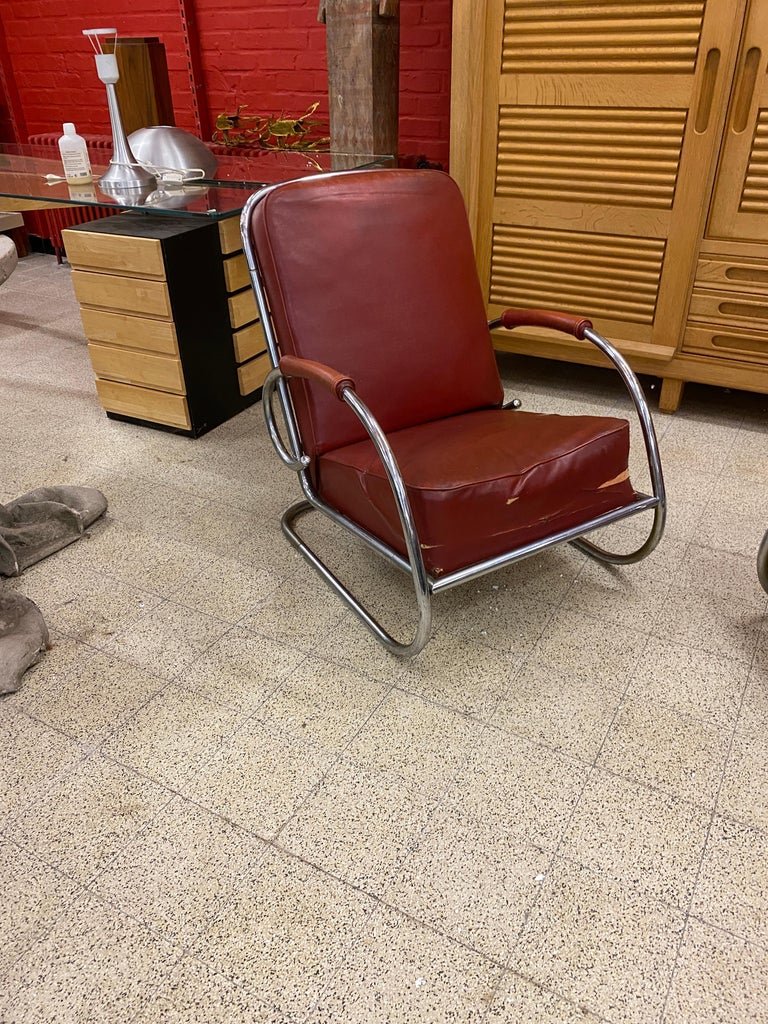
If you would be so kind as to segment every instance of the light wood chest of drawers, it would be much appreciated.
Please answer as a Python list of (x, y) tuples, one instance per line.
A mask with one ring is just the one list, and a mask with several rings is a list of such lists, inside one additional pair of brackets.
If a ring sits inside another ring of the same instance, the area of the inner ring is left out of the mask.
[(203, 224), (190, 218), (126, 213), (69, 229), (63, 233), (100, 400), (109, 416), (172, 429), (198, 437), (256, 401), (270, 367), (264, 338), (240, 242), (238, 217)]

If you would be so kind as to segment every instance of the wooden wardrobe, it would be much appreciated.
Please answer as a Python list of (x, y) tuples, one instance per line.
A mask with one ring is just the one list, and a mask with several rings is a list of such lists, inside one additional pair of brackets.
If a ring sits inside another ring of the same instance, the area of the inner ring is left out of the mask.
[[(491, 317), (510, 305), (559, 308), (591, 316), (597, 329), (618, 345), (636, 370), (662, 376), (661, 408), (676, 409), (686, 380), (768, 393), (768, 0), (454, 0), (451, 154), (450, 171), (462, 188), (472, 224), (479, 270)], [(603, 358), (590, 346), (546, 330), (496, 331), (497, 349), (599, 364)]]

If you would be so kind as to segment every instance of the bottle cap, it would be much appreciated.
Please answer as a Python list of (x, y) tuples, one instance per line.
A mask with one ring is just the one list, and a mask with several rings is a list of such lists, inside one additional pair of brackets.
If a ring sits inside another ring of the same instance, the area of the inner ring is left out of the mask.
[(76, 132), (74, 123), (69, 122), (63, 124), (63, 131), (65, 135), (74, 136)]

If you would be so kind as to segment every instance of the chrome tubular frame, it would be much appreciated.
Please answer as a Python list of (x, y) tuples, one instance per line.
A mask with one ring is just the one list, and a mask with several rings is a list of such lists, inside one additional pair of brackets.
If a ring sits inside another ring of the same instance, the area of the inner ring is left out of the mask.
[[(655, 548), (663, 533), (666, 511), (666, 498), (657, 442), (650, 413), (639, 383), (626, 361), (601, 335), (589, 329), (584, 336), (607, 356), (619, 372), (631, 396), (641, 423), (650, 469), (653, 495), (638, 494), (636, 502), (575, 527), (436, 579), (427, 574), (406, 487), (391, 448), (376, 418), (350, 386), (343, 389), (341, 397), (361, 422), (381, 460), (397, 507), (408, 557), (402, 555), (327, 504), (316, 494), (308, 469), (311, 461), (302, 448), (298, 427), (285, 376), (278, 369), (280, 355), (260, 269), (251, 244), (250, 225), (253, 208), (281, 185), (277, 184), (251, 195), (244, 208), (240, 220), (243, 246), (273, 369), (264, 382), (263, 409), (269, 436), (282, 463), (297, 473), (304, 498), (288, 507), (281, 520), (282, 531), (293, 547), (298, 551), (384, 647), (400, 657), (412, 657), (424, 648), (431, 630), (431, 596), (534, 555), (554, 545), (569, 542), (600, 561), (622, 565), (641, 560)], [(354, 596), (297, 533), (293, 523), (312, 509), (319, 511), (350, 532), (380, 556), (412, 577), (419, 619), (412, 642), (404, 643), (395, 640)], [(642, 546), (630, 554), (612, 554), (584, 539), (584, 535), (632, 515), (652, 509), (655, 513), (650, 535)], [(284, 442), (276, 421), (273, 403), (277, 393), (289, 443)], [(765, 536), (765, 572), (768, 577), (768, 535)], [(489, 322), (490, 330), (501, 325), (500, 319)], [(520, 408), (518, 399), (504, 408)], [(760, 578), (768, 590), (768, 579)]]
[[(263, 409), (270, 438), (281, 461), (297, 473), (305, 499), (290, 506), (282, 516), (281, 527), (286, 538), (373, 634), (380, 643), (393, 653), (403, 657), (410, 657), (420, 652), (428, 640), (431, 629), (430, 582), (424, 566), (421, 550), (403, 480), (391, 449), (380, 427), (363, 402), (348, 388), (343, 391), (343, 399), (361, 421), (381, 458), (394, 495), (409, 554), (408, 560), (360, 527), (324, 503), (315, 492), (308, 471), (310, 459), (302, 450), (298, 428), (285, 377), (278, 370), (280, 354), (261, 273), (251, 240), (250, 223), (254, 207), (281, 185), (277, 184), (257, 192), (249, 198), (241, 214), (240, 225), (243, 247), (273, 369), (265, 381), (263, 393)], [(414, 637), (410, 643), (399, 643), (383, 628), (296, 532), (293, 522), (312, 509), (318, 510), (349, 531), (378, 554), (403, 571), (409, 572), (413, 580), (419, 618)], [(274, 415), (273, 400), (277, 391), (289, 441), (289, 448), (283, 442)]]
[(573, 542), (574, 546), (599, 561), (617, 565), (630, 564), (640, 561), (655, 549), (663, 535), (666, 519), (666, 493), (656, 435), (650, 411), (638, 379), (621, 353), (594, 329), (590, 328), (584, 332), (585, 338), (598, 348), (614, 365), (629, 393), (640, 421), (649, 467), (653, 496), (656, 500), (652, 525), (646, 541), (633, 552), (622, 554), (609, 552), (587, 540), (581, 539)]

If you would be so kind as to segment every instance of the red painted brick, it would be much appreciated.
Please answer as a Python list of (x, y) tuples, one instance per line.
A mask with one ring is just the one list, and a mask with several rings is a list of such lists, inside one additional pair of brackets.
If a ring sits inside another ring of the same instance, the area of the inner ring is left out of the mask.
[[(135, 0), (128, 9), (122, 0), (69, 0), (65, 9), (59, 0), (0, 0), (0, 10), (14, 74), (31, 132), (56, 130), (63, 121), (74, 118), (81, 131), (102, 133), (108, 126), (103, 89), (97, 79), (89, 43), (81, 34), (82, 27), (112, 22), (125, 35), (158, 35), (165, 43), (177, 122), (182, 126), (194, 128), (187, 58), (177, 10), (165, 0)], [(301, 112), (312, 102), (320, 100), (320, 111), (327, 111), (327, 76), (325, 68), (325, 28), (316, 21), (318, 0), (194, 0), (202, 62), (212, 115), (245, 102), (253, 113)], [(451, 0), (401, 0), (401, 148), (407, 152), (427, 155), (429, 159), (447, 160), (450, 68)]]

